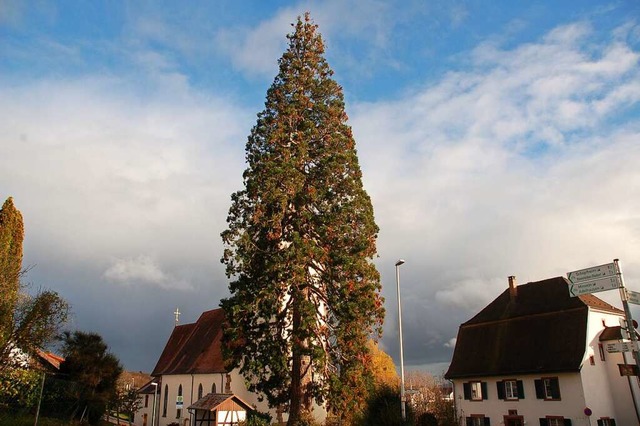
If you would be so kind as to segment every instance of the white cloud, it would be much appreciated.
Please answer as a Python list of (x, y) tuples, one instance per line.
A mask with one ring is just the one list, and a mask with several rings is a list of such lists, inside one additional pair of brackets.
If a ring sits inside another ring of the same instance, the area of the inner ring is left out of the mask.
[[(273, 16), (250, 28), (241, 26), (219, 30), (216, 37), (216, 45), (229, 56), (232, 62), (237, 69), (250, 75), (273, 77), (277, 72), (277, 59), (280, 58), (287, 45), (286, 34), (291, 33), (293, 29), (291, 25), (308, 10), (313, 21), (319, 25), (321, 33), (325, 41), (339, 40), (341, 38), (349, 38), (351, 42), (358, 40), (366, 46), (367, 57), (375, 54), (388, 48), (388, 41), (394, 25), (397, 12), (388, 3), (375, 0), (354, 0), (348, 1), (332, 0), (319, 2), (302, 2), (297, 5), (281, 9)], [(364, 53), (358, 50), (344, 55), (341, 59), (346, 61), (355, 54), (360, 60)], [(331, 45), (331, 55), (340, 55), (339, 45)], [(351, 63), (352, 66), (363, 66), (363, 64)]]
[(222, 279), (222, 268), (218, 261), (221, 251), (219, 233), (223, 230), (230, 193), (240, 189), (244, 146), (251, 116), (228, 100), (200, 96), (190, 91), (181, 91), (179, 96), (168, 95), (163, 90), (177, 90), (159, 85), (153, 99), (144, 98), (125, 81), (114, 79), (87, 79), (73, 81), (45, 80), (26, 86), (5, 87), (0, 106), (0, 115), (11, 119), (0, 120), (0, 132), (3, 136), (0, 175), (2, 196), (14, 196), (17, 204), (25, 216), (28, 254), (27, 262), (42, 264), (57, 259), (68, 267), (91, 266), (99, 277), (107, 267), (103, 259), (137, 259), (140, 253), (146, 253), (153, 259), (162, 259), (162, 272), (168, 277), (200, 287), (208, 284), (201, 278), (214, 272)]
[(216, 43), (223, 52), (230, 56), (232, 62), (237, 69), (252, 75), (264, 75), (272, 78), (277, 72), (277, 61), (286, 47), (286, 39), (284, 35), (292, 31), (291, 25), (300, 13), (290, 9), (284, 9), (270, 19), (262, 22), (252, 29), (241, 27), (220, 30), (216, 36)]
[[(628, 286), (640, 288), (640, 262), (636, 253), (640, 238), (640, 126), (636, 117), (640, 96), (639, 53), (626, 41), (638, 27), (619, 28), (609, 41), (591, 40), (591, 26), (581, 23), (560, 27), (538, 41), (506, 49), (497, 44), (483, 44), (470, 52), (466, 65), (424, 85), (411, 88), (398, 100), (356, 104), (349, 106), (366, 188), (372, 197), (380, 231), (378, 264), (387, 296), (387, 337), (393, 337), (395, 290), (393, 263), (400, 256), (408, 261), (402, 268), (406, 323), (405, 347), (407, 359), (443, 360), (449, 355), (456, 327), (506, 288), (508, 275), (516, 275), (521, 283), (564, 274), (570, 270), (621, 258)], [(139, 81), (115, 74), (69, 79), (48, 78), (25, 84), (0, 82), (4, 94), (0, 99), (0, 196), (13, 195), (26, 220), (26, 261), (59, 266), (58, 280), (96, 281), (124, 292), (155, 286), (168, 291), (144, 292), (145, 302), (173, 297), (176, 285), (211, 295), (191, 303), (210, 308), (226, 295), (224, 274), (219, 259), (230, 194), (241, 187), (244, 143), (257, 111), (246, 111), (233, 100), (196, 90), (175, 57), (165, 51), (137, 45), (128, 52), (147, 80)], [(218, 34), (235, 66), (244, 72), (272, 77), (293, 20), (305, 7), (284, 9), (248, 31), (240, 27)], [(395, 20), (385, 18), (385, 3), (364, 1), (312, 3), (310, 8), (324, 35), (339, 48), (340, 37), (372, 38), (367, 46), (384, 51)], [(166, 43), (166, 26), (144, 21), (139, 36)], [(382, 347), (398, 348), (393, 339)]]
[(103, 276), (108, 280), (115, 283), (127, 285), (141, 284), (155, 286), (165, 289), (190, 289), (191, 285), (187, 282), (176, 278), (162, 271), (157, 262), (148, 256), (138, 256), (140, 257), (125, 259), (114, 259), (110, 267), (104, 272)]
[[(640, 262), (636, 261), (640, 226), (640, 173), (636, 166), (640, 160), (640, 127), (630, 106), (638, 105), (637, 84), (640, 79), (638, 52), (614, 39), (609, 43), (591, 43), (589, 27), (581, 24), (560, 28), (541, 41), (506, 50), (493, 45), (491, 53), (481, 46), (465, 71), (454, 71), (435, 83), (397, 101), (356, 105), (351, 115), (367, 189), (373, 200), (380, 231), (378, 263), (385, 283), (393, 282), (393, 262), (400, 256), (408, 261), (403, 270), (403, 297), (415, 306), (412, 321), (421, 321), (421, 328), (442, 327), (442, 336), (451, 336), (444, 329), (458, 324), (448, 324), (439, 316), (446, 312), (464, 322), (506, 288), (508, 275), (516, 275), (521, 284), (564, 274), (570, 270), (620, 257), (640, 285)], [(428, 353), (415, 342), (414, 353)], [(393, 322), (386, 329), (393, 335)], [(429, 340), (425, 331), (420, 341)]]

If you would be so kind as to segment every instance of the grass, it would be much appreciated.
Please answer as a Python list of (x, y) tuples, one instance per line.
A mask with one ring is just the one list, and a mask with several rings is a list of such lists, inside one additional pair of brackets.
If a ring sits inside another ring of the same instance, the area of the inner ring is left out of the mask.
[[(29, 414), (15, 414), (3, 412), (0, 412), (0, 426), (34, 426), (35, 419), (35, 415)], [(81, 423), (76, 421), (62, 420), (53, 418), (41, 417), (38, 420), (38, 426), (64, 426), (85, 425), (88, 423)], [(98, 426), (114, 426), (109, 423), (102, 421)]]

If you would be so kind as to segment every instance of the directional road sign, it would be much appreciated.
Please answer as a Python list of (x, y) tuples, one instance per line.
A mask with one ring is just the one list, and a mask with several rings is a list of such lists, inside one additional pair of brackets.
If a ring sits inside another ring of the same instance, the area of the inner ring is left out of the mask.
[(611, 353), (618, 352), (630, 352), (634, 350), (637, 350), (637, 344), (635, 348), (633, 342), (614, 342), (612, 343), (608, 343), (606, 344), (606, 348), (607, 352)]
[(628, 302), (635, 304), (640, 305), (640, 293), (634, 291), (628, 290), (627, 289)]
[(569, 284), (569, 291), (571, 296), (573, 297), (585, 294), (587, 294), (615, 289), (620, 287), (618, 277), (615, 275), (590, 281), (586, 281), (574, 284)]
[(611, 263), (579, 270), (567, 273), (568, 280), (573, 284), (582, 283), (580, 282), (590, 281), (606, 277), (615, 276), (616, 274), (615, 264)]

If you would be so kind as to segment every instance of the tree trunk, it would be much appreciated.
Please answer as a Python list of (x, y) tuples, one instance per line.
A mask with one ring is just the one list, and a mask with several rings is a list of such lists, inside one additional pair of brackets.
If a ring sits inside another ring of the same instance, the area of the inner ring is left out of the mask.
[(290, 405), (287, 426), (297, 426), (300, 420), (303, 402), (302, 377), (302, 362), (301, 345), (297, 337), (295, 336), (301, 325), (301, 317), (297, 301), (293, 302), (293, 319), (292, 323), (294, 339), (292, 346), (292, 366), (291, 375), (290, 398)]

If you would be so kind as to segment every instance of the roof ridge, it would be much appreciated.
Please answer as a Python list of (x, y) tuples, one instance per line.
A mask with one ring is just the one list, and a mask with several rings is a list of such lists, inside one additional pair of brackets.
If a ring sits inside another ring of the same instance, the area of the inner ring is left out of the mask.
[(535, 317), (540, 317), (557, 315), (559, 313), (578, 311), (584, 309), (589, 306), (580, 306), (566, 309), (544, 312), (529, 314), (524, 314), (519, 316), (503, 318), (497, 320), (493, 320), (474, 323), (463, 323), (460, 327), (465, 327), (465, 328), (485, 326), (495, 324), (518, 320), (524, 320), (529, 319)]

